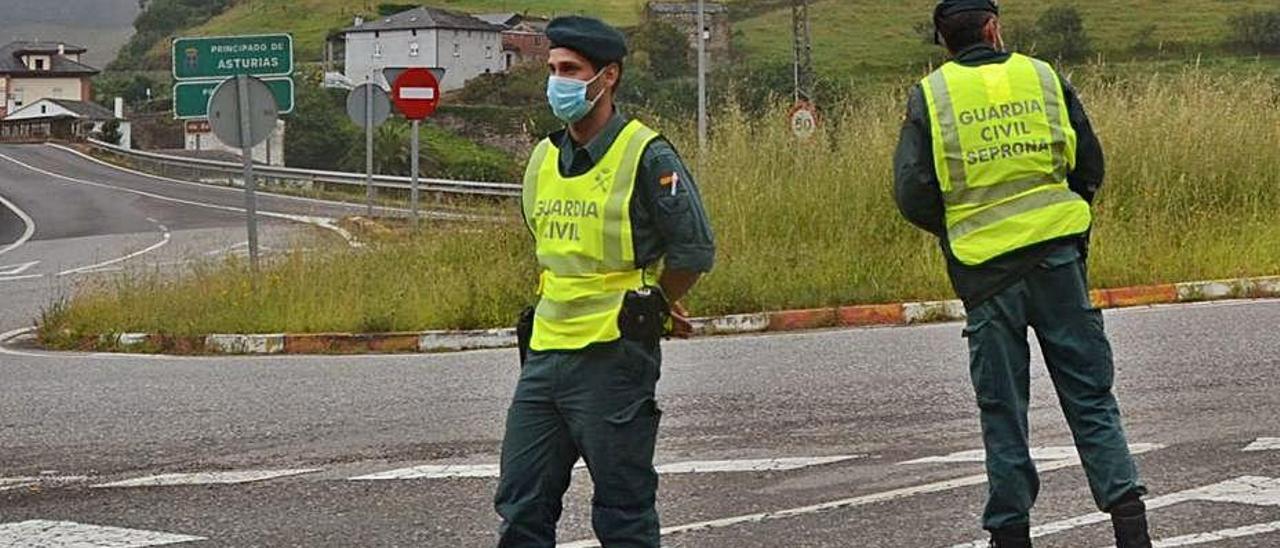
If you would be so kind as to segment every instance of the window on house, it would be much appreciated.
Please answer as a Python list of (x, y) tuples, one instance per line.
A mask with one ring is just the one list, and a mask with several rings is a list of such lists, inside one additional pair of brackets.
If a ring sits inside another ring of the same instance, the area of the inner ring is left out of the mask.
[(454, 42), (453, 47), (453, 56), (456, 58), (461, 57), (461, 51), (460, 44)]
[(382, 57), (383, 53), (382, 43), (374, 43), (373, 55), (376, 59)]
[(486, 54), (485, 58), (488, 59), (492, 59), (493, 57), (493, 47), (491, 46), (486, 46)]
[(415, 29), (411, 29), (411, 35), (415, 37), (417, 36), (417, 30)]
[(47, 114), (47, 105), (41, 105), (41, 114)]
[(45, 63), (45, 59), (39, 58), (34, 60), (34, 70), (46, 70)]
[(419, 43), (415, 42), (409, 43), (409, 55), (414, 57), (418, 56), (420, 52), (420, 48)]

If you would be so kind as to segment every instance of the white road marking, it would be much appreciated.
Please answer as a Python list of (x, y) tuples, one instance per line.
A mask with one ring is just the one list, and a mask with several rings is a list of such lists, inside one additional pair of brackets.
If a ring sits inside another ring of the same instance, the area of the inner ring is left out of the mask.
[(207, 540), (203, 537), (134, 529), (89, 525), (65, 521), (32, 520), (21, 522), (0, 524), (0, 547), (83, 548), (99, 547), (122, 548), (138, 548)]
[[(959, 478), (826, 502), (814, 505), (768, 512), (762, 512), (663, 528), (660, 533), (665, 536), (698, 531), (724, 528), (738, 525), (762, 522), (824, 512), (833, 510), (853, 508), (926, 494), (942, 492), (960, 488), (985, 484), (987, 480), (985, 473)], [(1039, 466), (1041, 473), (1078, 466), (1080, 462), (1077, 457), (1070, 459), (1051, 461)], [(557, 545), (563, 548), (584, 548), (601, 546), (596, 540), (583, 540)], [(1158, 449), (1163, 446), (1152, 444), (1133, 444), (1135, 454)]]
[[(835, 456), (831, 457), (816, 457), (677, 462), (655, 466), (656, 470), (659, 474), (726, 473), (794, 470), (808, 467), (845, 461), (862, 457), (860, 456)], [(442, 465), (422, 465), (348, 478), (351, 481), (372, 481), (459, 478), (500, 478), (500, 464), (444, 464)], [(575, 465), (575, 469), (585, 468), (585, 463), (580, 459)]]
[[(979, 449), (954, 453), (949, 455), (929, 457), (897, 463), (901, 465), (942, 464), (961, 463), (985, 463), (985, 451)], [(1050, 447), (1039, 447), (1030, 449), (1030, 455), (1034, 461), (1054, 461), (1078, 458), (1075, 446), (1052, 446)], [(1132, 453), (1144, 453), (1162, 447), (1154, 444), (1131, 444), (1130, 449)]]
[[(242, 189), (214, 183), (196, 182), (161, 176), (131, 169), (98, 159), (74, 149), (53, 143), (44, 143), (50, 147), (61, 150), (111, 169), (151, 179), (170, 183), (242, 193)], [(258, 195), (276, 198), (352, 209), (354, 213), (364, 211), (366, 206), (362, 203), (331, 200), (260, 191)], [(458, 220), (477, 221), (481, 220), (504, 221), (504, 217), (487, 217), (437, 210), (425, 210), (420, 212), (423, 216), (443, 220)], [(408, 215), (411, 209), (384, 205), (374, 205), (375, 211), (392, 214)], [(363, 247), (360, 243), (350, 239), (350, 233), (346, 234), (353, 247)], [(337, 230), (342, 230), (336, 227), (327, 227)]]
[[(243, 194), (243, 189), (217, 184), (196, 182), (161, 176), (120, 166), (94, 157), (71, 148), (53, 143), (46, 143), (47, 146), (72, 154), (86, 160), (114, 170), (142, 177), (164, 182), (207, 189), (217, 189), (223, 191)], [(365, 205), (361, 203), (356, 203), (321, 199), (259, 191), (257, 195), (329, 206), (351, 208), (356, 211), (364, 211)], [(410, 213), (409, 209), (397, 208), (377, 205), (374, 210), (392, 213)]]
[[(246, 213), (243, 208), (206, 203), (170, 197), (152, 193), (75, 178), (55, 173), (24, 163), (4, 154), (0, 154), (0, 158), (37, 173), (79, 184), (142, 196), (159, 200), (186, 205), (236, 213)], [(280, 213), (260, 210), (256, 213), (263, 217), (275, 218), (304, 224), (308, 224), (332, 231), (340, 235), (353, 247), (361, 247), (360, 243), (347, 231), (336, 225), (333, 219), (322, 217), (317, 217)], [(224, 188), (216, 186), (185, 182), (180, 183), (198, 186), (205, 188)]]
[(1280, 451), (1280, 438), (1259, 438), (1242, 450), (1246, 452), (1269, 451)]
[(350, 481), (408, 480), (421, 479), (469, 478), (498, 478), (500, 474), (500, 465), (494, 464), (469, 465), (458, 464), (456, 465), (425, 465), (399, 469), (349, 478)]
[(1203, 544), (1276, 532), (1280, 532), (1280, 521), (1221, 530), (1213, 532), (1188, 535), (1155, 541), (1152, 545), (1156, 548), (1162, 548)]
[(151, 222), (160, 230), (162, 236), (160, 241), (144, 249), (114, 259), (91, 265), (60, 272), (55, 276), (61, 277), (78, 274), (91, 273), (99, 270), (140, 256), (156, 250), (170, 243), (172, 236), (169, 230), (164, 225), (160, 224), (153, 219), (147, 219)]
[[(1145, 502), (1148, 511), (1189, 502), (1220, 502), (1272, 507), (1280, 505), (1280, 479), (1250, 476), (1246, 476), (1215, 484), (1154, 498)], [(1085, 526), (1109, 521), (1110, 515), (1099, 512), (1095, 512), (1031, 528), (1031, 537), (1037, 538), (1054, 534)], [(979, 548), (987, 546), (987, 541), (981, 540), (969, 543), (956, 545), (951, 548)]]
[(21, 274), (42, 262), (37, 260), (25, 263), (0, 267), (0, 276), (15, 276)]
[(3, 205), (9, 209), (24, 222), (25, 228), (24, 233), (15, 241), (0, 248), (0, 256), (25, 244), (34, 234), (36, 226), (34, 220), (26, 213), (4, 197), (0, 195), (0, 205)]
[(702, 461), (679, 462), (661, 465), (656, 467), (659, 474), (721, 473), (759, 472), (766, 471), (785, 471), (841, 462), (864, 457), (863, 455), (842, 456), (740, 460)]
[(317, 472), (322, 469), (309, 469), (240, 471), (207, 472), (197, 473), (177, 473), (152, 476), (96, 485), (93, 488), (117, 488), (152, 487), (227, 484), (238, 484), (262, 481)]
[(0, 282), (18, 281), (36, 279), (42, 278), (45, 276), (42, 274), (35, 274), (31, 275), (14, 276), (4, 277), (0, 277)]

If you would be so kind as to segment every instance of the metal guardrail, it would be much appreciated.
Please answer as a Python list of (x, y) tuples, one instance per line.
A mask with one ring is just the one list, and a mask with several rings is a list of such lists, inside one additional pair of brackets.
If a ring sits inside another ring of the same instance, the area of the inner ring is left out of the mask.
[[(227, 178), (242, 175), (244, 167), (241, 163), (174, 156), (130, 149), (88, 138), (87, 143), (95, 149), (123, 156), (145, 164), (152, 164), (162, 173), (168, 171), (175, 175), (188, 172), (198, 179), (204, 179), (200, 173), (214, 173)], [(291, 168), (255, 164), (254, 169), (256, 175), (262, 178), (305, 183), (310, 186), (316, 183), (346, 185), (364, 187), (366, 183), (365, 174)], [(522, 185), (508, 183), (478, 182), (442, 179), (420, 178), (420, 187), (423, 192), (472, 196), (485, 196), (507, 198), (520, 197)], [(411, 190), (411, 179), (406, 176), (375, 175), (372, 180), (375, 187), (382, 189)]]

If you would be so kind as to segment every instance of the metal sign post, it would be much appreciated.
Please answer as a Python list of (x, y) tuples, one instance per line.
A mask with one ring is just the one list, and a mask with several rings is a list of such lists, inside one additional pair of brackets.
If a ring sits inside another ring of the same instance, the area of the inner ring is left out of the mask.
[(254, 176), (251, 137), (250, 104), (248, 86), (248, 76), (241, 75), (236, 78), (240, 133), (244, 169), (245, 195), (248, 229), (248, 241), (251, 269), (257, 273), (259, 266), (259, 251), (256, 212), (256, 181)]
[[(269, 138), (275, 130), (279, 114), (293, 111), (294, 91), (292, 76), (294, 65), (292, 37), (286, 33), (269, 35), (177, 38), (172, 43), (172, 71), (174, 79), (174, 116), (179, 119), (207, 119), (207, 129), (226, 145), (242, 149), (248, 240), (251, 267), (255, 273), (259, 267), (259, 253), (256, 202), (256, 182), (253, 166), (253, 148)], [(268, 84), (257, 77), (271, 77)]]
[(424, 68), (412, 68), (398, 72), (393, 81), (392, 92), (394, 104), (412, 123), (411, 154), (411, 208), (415, 229), (419, 221), (419, 169), (420, 147), (419, 140), (420, 122), (433, 114), (438, 106), (440, 98), (439, 79), (436, 71)]
[(706, 53), (707, 31), (705, 16), (705, 5), (704, 0), (698, 0), (697, 7), (697, 22), (698, 26), (697, 41), (697, 52), (698, 62), (697, 66), (698, 84), (698, 121), (699, 165), (702, 161), (702, 157), (706, 155), (707, 141), (707, 69), (706, 65), (707, 57)]
[(253, 148), (267, 139), (274, 132), (279, 111), (277, 102), (272, 90), (262, 80), (246, 75), (239, 75), (220, 84), (213, 93), (208, 103), (209, 123), (214, 134), (224, 143), (242, 150), (249, 247), (251, 267), (256, 271), (259, 263), (259, 252), (256, 213), (256, 183), (253, 166)]
[(411, 124), (412, 128), (411, 143), (411, 214), (413, 219), (414, 227), (417, 228), (419, 223), (419, 174), (420, 152), (420, 120), (414, 119)]
[(373, 213), (373, 204), (375, 197), (375, 191), (372, 180), (373, 170), (373, 145), (374, 129), (384, 123), (390, 114), (390, 105), (388, 101), (386, 91), (378, 84), (368, 82), (353, 89), (349, 94), (347, 100), (347, 114), (354, 123), (366, 130), (366, 187), (367, 215), (371, 217)]
[[(366, 133), (365, 138), (366, 149), (365, 153), (366, 165), (366, 216), (372, 218), (376, 191), (373, 185), (373, 154), (374, 132), (374, 123), (366, 124)], [(372, 120), (374, 116), (373, 93), (365, 93), (365, 116), (367, 120)]]

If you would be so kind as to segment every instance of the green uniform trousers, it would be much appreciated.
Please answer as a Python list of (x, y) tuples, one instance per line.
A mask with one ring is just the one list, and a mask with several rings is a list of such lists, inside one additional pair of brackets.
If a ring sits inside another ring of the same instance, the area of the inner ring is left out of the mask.
[(502, 520), (499, 547), (553, 547), (556, 543), (556, 525), (562, 510), (562, 497), (570, 483), (572, 469), (580, 457), (584, 460), (594, 484), (591, 525), (604, 547), (659, 547), (659, 520), (655, 505), (658, 478), (652, 463), (660, 415), (655, 399), (655, 389), (660, 373), (661, 354), (658, 342), (644, 343), (624, 339), (569, 352), (531, 352), (524, 366), (508, 414), (501, 460), (501, 476), (494, 505)]
[(971, 361), (970, 371), (979, 406), (989, 482), (989, 496), (983, 518), (984, 528), (991, 530), (1028, 523), (1039, 489), (1039, 479), (1028, 448), (1029, 348), (1026, 328), (1033, 326), (1097, 505), (1104, 512), (1128, 493), (1145, 494), (1123, 432), (1119, 409), (1112, 391), (1114, 372), (1112, 352), (1104, 330), (1102, 314), (1089, 301), (1085, 262), (1076, 248), (1065, 248), (1050, 255), (1019, 282), (970, 311), (964, 335), (968, 340)]

